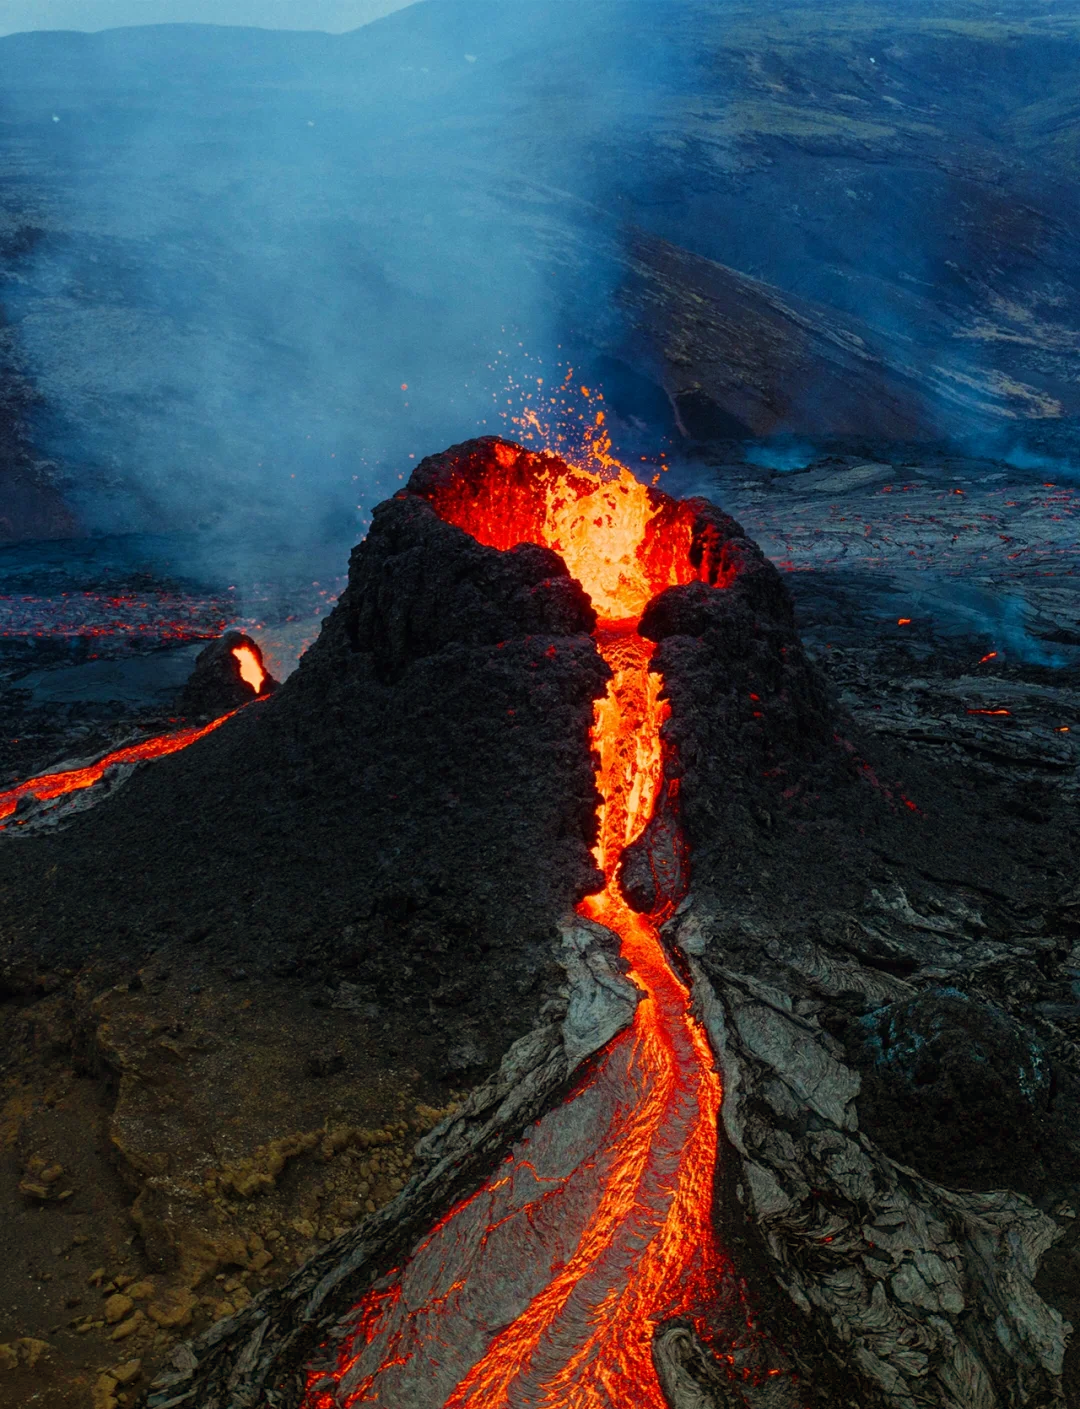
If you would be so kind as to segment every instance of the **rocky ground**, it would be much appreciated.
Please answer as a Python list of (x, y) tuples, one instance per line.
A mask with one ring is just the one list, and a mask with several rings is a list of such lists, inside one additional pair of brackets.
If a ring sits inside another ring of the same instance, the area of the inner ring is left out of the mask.
[[(1045, 1256), (1038, 1290), (1073, 1319), (1077, 1256), (1075, 1158), (1061, 1132), (1080, 1027), (1074, 874), (1079, 696), (1073, 655), (1079, 613), (1070, 572), (1072, 490), (982, 462), (915, 465), (844, 455), (785, 476), (716, 458), (671, 471), (672, 487), (706, 487), (765, 544), (795, 593), (800, 631), (830, 688), (863, 773), (857, 806), (888, 822), (838, 870), (829, 855), (836, 822), (807, 826), (791, 844), (782, 800), (773, 817), (737, 817), (746, 862), (735, 874), (703, 857), (695, 892), (703, 902), (705, 945), (688, 940), (724, 1003), (745, 1003), (710, 958), (713, 935), (758, 983), (775, 980), (771, 933), (797, 958), (811, 1016), (862, 1076), (861, 1126), (882, 1150), (949, 1188), (1012, 1189), (1029, 1194), (1062, 1235)], [(385, 1206), (408, 1176), (414, 1141), (470, 1083), (431, 1062), (442, 1021), (391, 1005), (335, 962), (340, 926), (304, 960), (273, 913), (259, 910), (259, 868), (238, 875), (231, 929), (186, 923), (178, 938), (129, 916), (97, 954), (64, 959), (55, 938), (74, 931), (25, 890), (23, 860), (5, 867), (4, 1181), (6, 1185), (3, 1391), (15, 1401), (84, 1406), (102, 1374), (139, 1360), (143, 1386), (174, 1343), (243, 1303), (372, 1207)], [(876, 975), (875, 1002), (900, 1006), (928, 993), (931, 1008), (903, 1015), (905, 1032), (922, 1023), (930, 1054), (908, 1072), (913, 1057), (822, 974), (854, 961)], [(86, 743), (85, 724), (53, 706), (46, 750), (12, 759), (29, 772)], [(142, 881), (111, 860), (116, 897), (100, 896), (94, 928), (123, 911)], [(965, 1040), (992, 1046), (1002, 1063), (991, 1074), (963, 1065)], [(1014, 1094), (1027, 1040), (1042, 1063), (1029, 1099)], [(181, 879), (158, 919), (204, 908)], [(129, 701), (123, 728), (162, 718)], [(47, 842), (62, 874), (69, 831)], [(100, 1401), (136, 1393), (114, 1374)], [(994, 1010), (967, 1025), (962, 1021), (972, 998)], [(254, 913), (259, 944), (242, 938)]]

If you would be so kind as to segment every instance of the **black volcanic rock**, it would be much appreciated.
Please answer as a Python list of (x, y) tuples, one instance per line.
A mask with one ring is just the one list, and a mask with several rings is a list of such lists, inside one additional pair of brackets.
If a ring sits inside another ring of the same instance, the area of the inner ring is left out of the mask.
[(368, 543), (356, 551), (348, 588), (319, 648), (370, 652), (379, 677), (387, 681), (399, 680), (410, 665), (455, 643), (468, 646), (497, 645), (510, 636), (589, 634), (595, 625), (595, 614), (582, 587), (572, 579), (558, 554), (538, 545), (522, 543), (504, 554), (483, 546), (462, 531), (441, 521), (425, 500), (405, 494), (376, 508)]
[(892, 1157), (949, 1186), (987, 1189), (1008, 1187), (1035, 1195), (1053, 1177), (1069, 1179), (1076, 1163), (1075, 1125), (1080, 1111), (1080, 1082), (1053, 1062), (1043, 1040), (1005, 1011), (954, 988), (938, 988), (867, 1014), (849, 1029), (848, 1050), (863, 1079), (859, 1107), (861, 1125)]
[(268, 700), (254, 703), (197, 745), (153, 765), (62, 835), (2, 848), (0, 871), (18, 941), (44, 955), (115, 954), (118, 933), (137, 947), (163, 942), (182, 903), (185, 933), (198, 927), (220, 963), (286, 966), (321, 989), (347, 978), (350, 998), (388, 1033), (387, 1058), (439, 1077), (495, 1060), (529, 1020), (561, 971), (555, 964), (556, 921), (600, 881), (590, 854), (597, 802), (589, 737), (594, 701), (609, 675), (589, 635), (592, 609), (555, 554), (530, 545), (502, 554), (438, 519), (427, 503), (412, 497), (392, 500), (377, 511), (369, 536), (353, 553), (348, 587), (297, 671)]
[[(795, 840), (796, 829), (824, 786), (849, 792), (853, 778), (849, 761), (835, 741), (835, 716), (820, 675), (807, 658), (797, 635), (791, 600), (777, 571), (735, 522), (712, 510), (724, 540), (723, 553), (737, 573), (727, 586), (714, 588), (700, 582), (669, 588), (651, 601), (639, 626), (642, 635), (659, 643), (653, 663), (662, 675), (672, 714), (664, 729), (668, 791), (675, 785), (696, 887), (722, 890), (743, 866), (751, 872), (763, 853)], [(638, 849), (656, 845), (649, 829)], [(633, 851), (627, 865), (631, 871), (638, 863)], [(663, 826), (662, 812), (653, 826)]]
[(191, 716), (213, 718), (250, 703), (257, 697), (264, 698), (277, 689), (279, 683), (267, 672), (258, 691), (242, 678), (240, 663), (234, 652), (241, 646), (253, 651), (261, 664), (262, 655), (257, 643), (243, 632), (229, 631), (206, 647), (196, 658), (194, 669), (183, 690), (179, 704), (180, 713)]

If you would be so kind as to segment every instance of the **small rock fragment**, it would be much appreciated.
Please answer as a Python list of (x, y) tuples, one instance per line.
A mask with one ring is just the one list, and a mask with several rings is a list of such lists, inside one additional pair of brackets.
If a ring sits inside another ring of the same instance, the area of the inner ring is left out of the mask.
[(136, 1358), (110, 1370), (109, 1373), (119, 1386), (126, 1386), (136, 1381), (141, 1374), (142, 1366), (142, 1359)]
[(117, 1386), (116, 1380), (110, 1374), (102, 1374), (98, 1379), (92, 1391), (92, 1409), (117, 1409), (118, 1403), (115, 1393)]
[(129, 1296), (118, 1293), (108, 1298), (104, 1306), (104, 1316), (107, 1324), (115, 1324), (126, 1318), (131, 1311), (134, 1303)]
[(146, 1319), (142, 1311), (136, 1311), (133, 1315), (119, 1325), (113, 1330), (111, 1338), (115, 1343), (126, 1339), (137, 1331)]
[(34, 1369), (41, 1358), (49, 1352), (50, 1348), (48, 1341), (23, 1336), (14, 1343), (20, 1359), (30, 1370)]
[(158, 1299), (150, 1303), (147, 1309), (147, 1314), (159, 1327), (178, 1327), (187, 1325), (191, 1320), (197, 1301), (195, 1294), (187, 1288), (176, 1288), (166, 1292)]

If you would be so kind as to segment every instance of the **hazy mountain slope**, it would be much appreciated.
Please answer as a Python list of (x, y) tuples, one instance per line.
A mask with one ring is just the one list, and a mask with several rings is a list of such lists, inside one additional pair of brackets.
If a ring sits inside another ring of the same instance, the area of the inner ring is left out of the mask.
[[(1080, 61), (1080, 7), (1071, 2), (1045, 17), (960, 4), (752, 6), (685, 0), (605, 0), (569, 6), (558, 0), (427, 0), (345, 36), (197, 27), (15, 36), (0, 42), (0, 169), (4, 177), (0, 295), (10, 326), (10, 359), (39, 393), (34, 448), (89, 526), (220, 522), (235, 532), (256, 522), (294, 536), (350, 533), (408, 459), (506, 409), (506, 377), (563, 358), (603, 381), (618, 410), (663, 430), (677, 426), (666, 397), (697, 398), (699, 431), (1036, 438), (1080, 409), (1075, 356), (1080, 315), (1075, 77)], [(738, 346), (693, 321), (701, 297), (731, 324)], [(850, 348), (840, 372), (816, 357), (841, 328)], [(801, 299), (800, 332), (788, 348), (778, 307)]]
[(191, 24), (244, 25), (278, 29), (318, 29), (338, 33), (364, 25), (411, 2), (407, 0), (5, 0), (0, 9), (0, 34), (58, 29), (96, 31), (124, 26), (155, 24)]

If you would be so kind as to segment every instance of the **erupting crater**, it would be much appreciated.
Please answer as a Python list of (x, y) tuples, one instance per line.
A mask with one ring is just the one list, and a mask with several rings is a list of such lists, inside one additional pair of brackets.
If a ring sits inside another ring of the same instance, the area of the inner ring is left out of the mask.
[(425, 497), (439, 516), (505, 552), (526, 541), (555, 550), (585, 589), (597, 614), (596, 647), (611, 671), (607, 692), (596, 704), (592, 733), (599, 794), (595, 856), (605, 884), (577, 906), (580, 918), (613, 931), (639, 998), (632, 1024), (612, 1040), (566, 1099), (535, 1124), (477, 1192), (451, 1211), (419, 1244), (400, 1268), (379, 1279), (350, 1317), (333, 1356), (308, 1370), (304, 1409), (344, 1409), (366, 1404), (423, 1409), (669, 1409), (673, 1399), (655, 1345), (666, 1327), (690, 1328), (735, 1389), (776, 1382), (776, 1357), (760, 1335), (714, 1224), (714, 1181), (721, 1088), (707, 1036), (691, 1010), (688, 990), (668, 962), (657, 929), (682, 897), (675, 883), (658, 884), (651, 914), (635, 911), (619, 884), (624, 852), (641, 838), (666, 788), (662, 729), (669, 709), (651, 665), (655, 645), (636, 630), (647, 604), (666, 589), (696, 582), (723, 589), (740, 572), (740, 540), (724, 533), (726, 522), (706, 501), (676, 501), (641, 484), (625, 469), (598, 474), (488, 438), (422, 462), (403, 494)]

